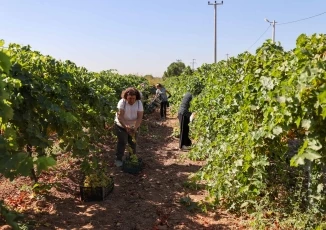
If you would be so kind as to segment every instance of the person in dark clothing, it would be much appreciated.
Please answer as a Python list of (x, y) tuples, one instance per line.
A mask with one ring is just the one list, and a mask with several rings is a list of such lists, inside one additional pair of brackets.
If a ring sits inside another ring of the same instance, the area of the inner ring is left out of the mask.
[(190, 117), (192, 113), (189, 111), (190, 105), (190, 103), (192, 99), (192, 94), (189, 92), (187, 92), (184, 96), (180, 105), (178, 112), (178, 116), (180, 127), (180, 128), (179, 149), (189, 149), (192, 143), (192, 142), (189, 137), (189, 129)]

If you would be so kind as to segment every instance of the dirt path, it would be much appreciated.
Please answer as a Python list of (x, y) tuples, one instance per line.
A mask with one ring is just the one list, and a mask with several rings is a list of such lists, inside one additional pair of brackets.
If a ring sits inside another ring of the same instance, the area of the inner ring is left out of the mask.
[[(156, 112), (144, 120), (143, 127), (138, 141), (139, 145), (138, 150), (146, 166), (140, 175), (133, 175), (122, 172), (120, 168), (113, 166), (114, 156), (114, 143), (103, 146), (109, 167), (109, 171), (114, 178), (115, 187), (112, 193), (103, 202), (81, 202), (78, 190), (78, 184), (69, 173), (69, 167), (61, 180), (62, 186), (51, 189), (51, 197), (46, 199), (43, 204), (39, 204), (37, 200), (31, 200), (29, 205), (36, 207), (28, 212), (28, 218), (35, 220), (34, 229), (111, 229), (132, 230), (183, 229), (241, 229), (239, 219), (225, 212), (218, 210), (214, 212), (210, 211), (204, 213), (197, 209), (195, 203), (205, 198), (205, 191), (191, 189), (190, 186), (185, 186), (188, 176), (199, 169), (203, 162), (194, 162), (187, 160), (181, 160), (181, 155), (186, 154), (178, 149), (178, 140), (171, 136), (174, 127), (178, 124), (176, 118), (169, 118), (163, 122), (159, 121), (158, 113)], [(23, 180), (26, 184), (26, 178), (11, 184), (3, 185), (8, 182), (1, 181), (2, 185), (0, 193), (0, 199), (6, 199), (10, 192), (4, 190), (17, 190), (17, 195), (22, 193), (20, 187)]]

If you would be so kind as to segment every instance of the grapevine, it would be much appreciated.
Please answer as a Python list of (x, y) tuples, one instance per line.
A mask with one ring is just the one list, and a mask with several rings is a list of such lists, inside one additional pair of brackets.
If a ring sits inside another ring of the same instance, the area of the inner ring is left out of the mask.
[[(311, 36), (300, 35), (297, 40), (296, 48), (290, 51), (284, 51), (280, 44), (267, 41), (253, 54), (246, 52), (231, 58), (227, 62), (223, 61), (210, 65), (206, 64), (197, 69), (191, 76), (185, 74), (177, 77), (167, 79), (165, 85), (177, 100), (171, 101), (177, 109), (183, 94), (188, 91), (194, 92), (194, 86), (203, 87), (201, 93), (192, 100), (190, 110), (196, 113), (196, 119), (190, 126), (192, 138), (195, 144), (189, 154), (192, 159), (206, 160), (207, 164), (195, 175), (198, 180), (206, 183), (211, 196), (231, 210), (244, 211), (254, 209), (258, 199), (264, 205), (270, 206), (272, 202), (265, 194), (279, 193), (277, 188), (282, 187), (286, 192), (296, 188), (304, 196), (290, 198), (306, 207), (311, 207), (321, 213), (326, 204), (325, 195), (324, 173), (326, 166), (326, 131), (326, 67), (325, 63), (326, 35), (322, 34), (315, 34)], [(303, 174), (305, 182), (301, 186), (293, 187), (293, 181), (300, 181)], [(292, 194), (284, 193), (281, 199), (286, 210), (286, 201)]]

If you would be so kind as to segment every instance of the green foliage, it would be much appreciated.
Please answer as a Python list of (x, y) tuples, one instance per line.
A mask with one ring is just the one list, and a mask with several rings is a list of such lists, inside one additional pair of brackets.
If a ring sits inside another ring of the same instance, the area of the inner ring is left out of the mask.
[(165, 72), (164, 71), (163, 79), (166, 80), (167, 78), (180, 76), (185, 70), (188, 70), (183, 62), (179, 61), (178, 61), (170, 64)]
[(197, 203), (193, 201), (192, 200), (189, 196), (184, 196), (186, 197), (181, 197), (179, 202), (186, 207), (188, 211), (193, 212), (199, 210), (199, 207)]
[[(56, 164), (56, 149), (61, 149), (66, 152), (71, 150), (73, 157), (85, 159), (81, 166), (84, 171), (90, 168), (90, 165), (97, 161), (96, 146), (107, 134), (107, 124), (112, 124), (117, 103), (123, 89), (132, 86), (137, 86), (142, 83), (149, 84), (146, 79), (132, 75), (120, 75), (112, 70), (97, 73), (89, 72), (84, 67), (79, 67), (70, 61), (59, 61), (49, 56), (45, 56), (37, 51), (33, 51), (30, 46), (20, 46), (16, 44), (9, 44), (8, 48), (1, 48), (3, 44), (2, 39), (0, 45), (0, 123), (1, 127), (0, 144), (0, 173), (12, 180), (18, 176), (24, 176), (33, 175), (36, 180), (38, 175)], [(91, 162), (87, 160), (89, 155), (93, 156)]]
[(326, 35), (315, 34), (309, 37), (305, 35), (298, 36), (296, 49), (286, 52), (280, 45), (267, 41), (257, 50), (255, 56), (247, 52), (229, 59), (228, 64), (224, 61), (210, 65), (204, 65), (196, 70), (193, 74), (166, 80), (165, 84), (173, 96), (174, 106), (179, 104), (183, 94), (188, 91), (191, 84), (195, 89), (196, 83), (203, 91), (192, 100), (190, 110), (196, 112), (196, 119), (191, 124), (191, 134), (195, 144), (189, 155), (192, 159), (206, 160), (207, 164), (197, 173), (198, 180), (205, 183), (211, 196), (215, 198), (215, 202), (225, 206), (231, 210), (253, 213), (257, 208), (256, 203), (265, 208), (269, 207), (276, 208), (285, 215), (293, 215), (294, 209), (309, 216), (306, 227), (316, 227), (318, 222), (311, 219), (322, 220), (318, 215), (324, 215), (326, 206), (324, 176), (326, 168), (325, 110), (326, 106)]
[(37, 172), (42, 172), (43, 170), (45, 171), (49, 168), (57, 164), (56, 163), (56, 162), (52, 157), (42, 156), (36, 159), (35, 163), (37, 167)]
[(3, 72), (7, 74), (9, 73), (9, 70), (11, 65), (9, 57), (3, 52), (0, 52), (0, 67), (1, 72)]
[(169, 92), (171, 93), (172, 97), (168, 98), (172, 108), (172, 112), (176, 112), (182, 100), (183, 96), (186, 92), (189, 92), (193, 94), (193, 96), (197, 96), (202, 92), (205, 87), (205, 77), (201, 75), (199, 71), (202, 69), (200, 68), (205, 68), (206, 64), (204, 66), (197, 69), (199, 70), (189, 75), (184, 72), (180, 76), (176, 77), (172, 77), (165, 80), (164, 83)]
[(9, 225), (15, 230), (17, 230), (21, 229), (18, 222), (23, 218), (23, 215), (16, 212), (10, 210), (4, 205), (3, 201), (0, 201), (0, 217), (4, 218), (8, 224)]
[(59, 186), (58, 183), (40, 183), (38, 182), (34, 184), (32, 188), (32, 191), (39, 196), (41, 195), (39, 194), (45, 194), (49, 192), (51, 188), (55, 186)]
[[(112, 70), (109, 70), (105, 71), (101, 71), (100, 73), (96, 74), (95, 74), (98, 78), (103, 79), (103, 82), (109, 87), (115, 91), (115, 95), (117, 99), (121, 99), (121, 94), (123, 90), (129, 87), (134, 87), (138, 88), (139, 85), (142, 84), (148, 85), (148, 80), (142, 77), (141, 77), (134, 75), (121, 75), (116, 72)], [(113, 105), (116, 106), (116, 105), (117, 104)]]
[[(8, 48), (3, 48), (4, 43), (1, 39), (0, 44), (0, 173), (11, 180), (19, 176), (33, 176), (35, 182), (41, 173), (56, 165), (56, 158), (59, 149), (72, 152), (73, 157), (84, 159), (80, 167), (85, 173), (98, 165), (98, 157), (96, 146), (107, 134), (106, 124), (112, 124), (117, 103), (120, 98), (121, 91), (125, 88), (131, 86), (135, 86), (148, 81), (143, 78), (131, 75), (120, 75), (111, 71), (104, 71), (100, 73), (88, 72), (85, 68), (79, 67), (70, 61), (59, 61), (49, 56), (45, 56), (38, 52), (32, 50), (30, 46), (20, 46), (16, 44), (9, 44)], [(6, 219), (7, 223), (18, 229), (15, 217), (1, 205), (1, 214)], [(35, 183), (33, 190), (38, 191), (46, 189), (52, 185)]]

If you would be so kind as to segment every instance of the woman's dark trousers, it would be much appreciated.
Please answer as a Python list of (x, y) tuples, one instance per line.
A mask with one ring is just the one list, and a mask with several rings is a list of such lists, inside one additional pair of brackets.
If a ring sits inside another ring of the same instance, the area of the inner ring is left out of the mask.
[(166, 118), (167, 103), (167, 101), (162, 101), (161, 103), (160, 114), (161, 118)]
[(180, 148), (182, 148), (183, 145), (187, 146), (191, 146), (192, 142), (189, 137), (189, 128), (190, 118), (191, 117), (187, 116), (181, 114), (178, 114), (178, 116), (180, 127), (179, 147)]
[[(122, 160), (123, 155), (126, 148), (126, 146), (128, 143), (133, 152), (131, 153), (136, 154), (136, 143), (133, 142), (131, 137), (124, 128), (121, 127), (116, 124), (115, 125), (115, 129), (118, 141), (117, 143), (116, 154), (116, 159), (118, 160)], [(137, 139), (137, 132), (135, 135), (136, 141)]]

